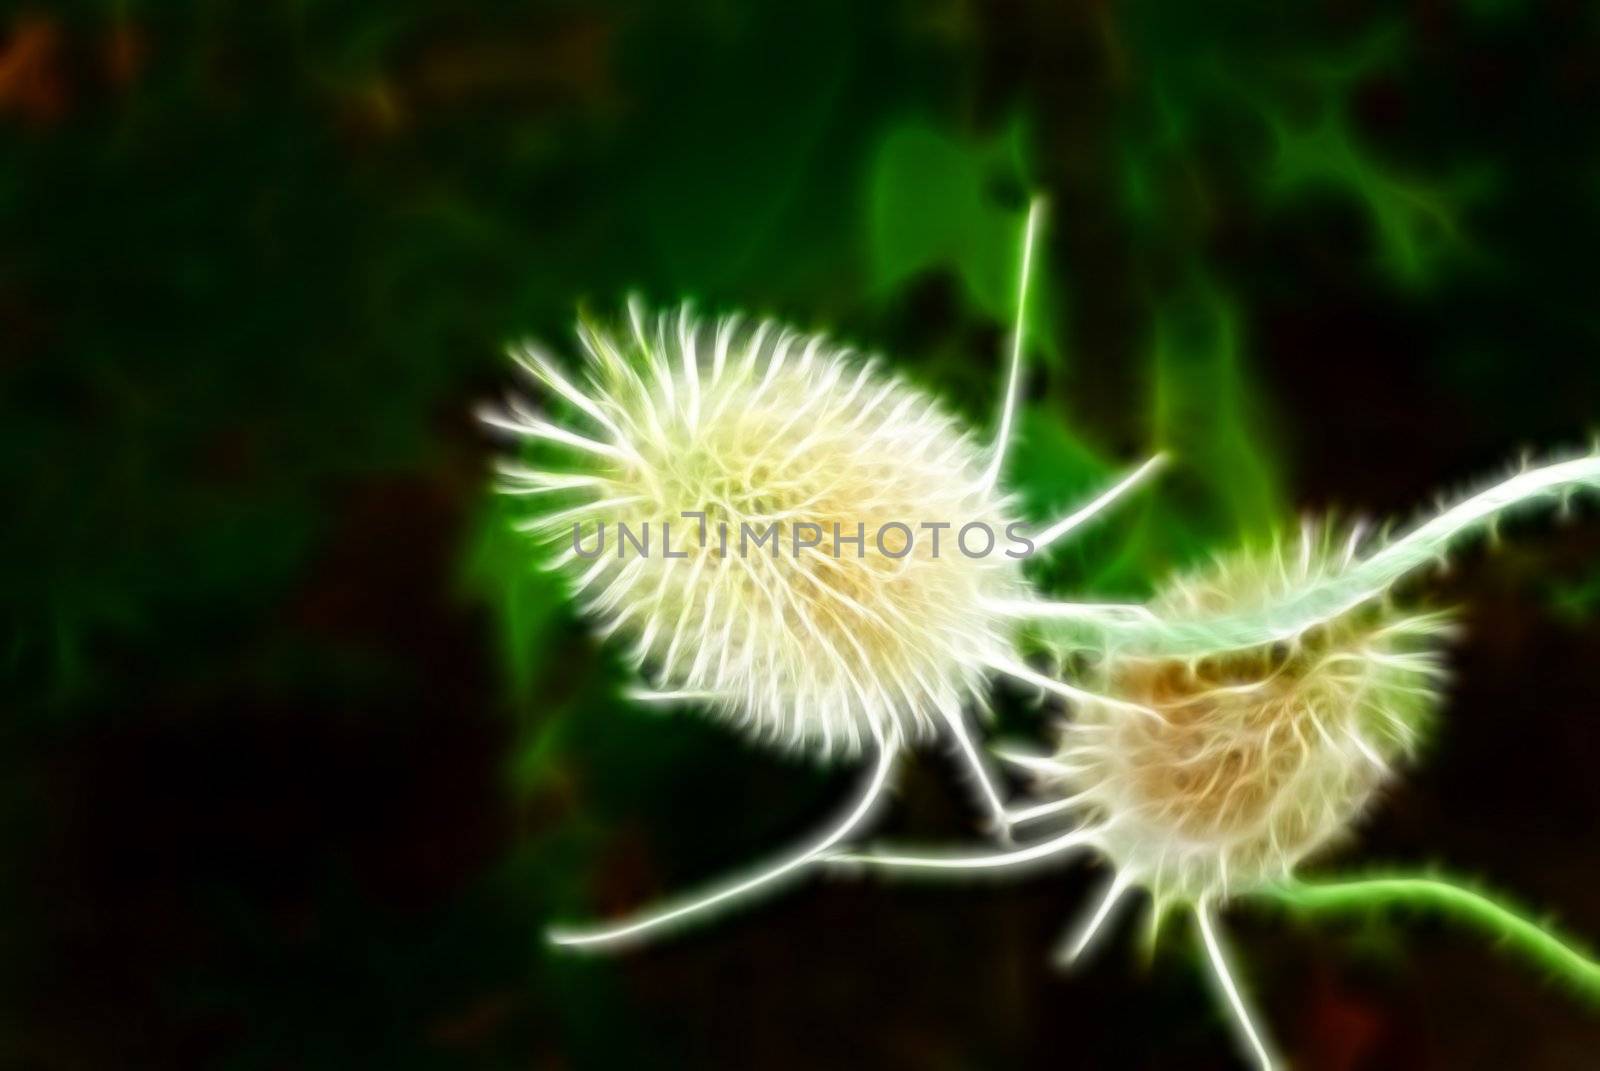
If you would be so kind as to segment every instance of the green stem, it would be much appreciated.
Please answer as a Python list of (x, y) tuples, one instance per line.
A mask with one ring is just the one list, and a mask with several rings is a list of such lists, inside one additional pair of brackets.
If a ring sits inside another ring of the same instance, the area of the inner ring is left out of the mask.
[(1549, 970), (1584, 998), (1600, 1003), (1600, 964), (1578, 945), (1521, 916), (1501, 902), (1451, 882), (1422, 877), (1382, 876), (1348, 881), (1286, 884), (1262, 889), (1260, 893), (1292, 909), (1312, 912), (1410, 907), (1433, 911), (1471, 924), (1497, 938), (1502, 946)]

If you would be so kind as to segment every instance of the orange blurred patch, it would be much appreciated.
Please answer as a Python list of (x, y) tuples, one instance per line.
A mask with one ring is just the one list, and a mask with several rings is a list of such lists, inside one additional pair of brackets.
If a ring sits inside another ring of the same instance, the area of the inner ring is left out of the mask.
[(53, 124), (64, 115), (68, 104), (66, 85), (60, 70), (61, 36), (54, 22), (44, 17), (30, 15), (18, 18), (0, 51), (0, 114), (14, 115), (37, 125)]
[(145, 37), (138, 28), (127, 22), (120, 22), (113, 28), (104, 45), (103, 56), (106, 77), (111, 85), (120, 88), (126, 88), (137, 80), (143, 70), (148, 50)]

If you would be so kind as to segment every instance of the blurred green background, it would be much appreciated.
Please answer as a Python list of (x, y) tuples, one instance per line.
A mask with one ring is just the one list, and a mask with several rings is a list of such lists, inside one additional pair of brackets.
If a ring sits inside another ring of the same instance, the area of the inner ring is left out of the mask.
[[(1236, 1048), (1181, 927), (1146, 965), (1125, 919), (1089, 965), (1064, 978), (1047, 953), (1102, 876), (1083, 864), (1001, 885), (818, 881), (624, 959), (570, 958), (541, 947), (545, 922), (620, 912), (781, 847), (830, 812), (853, 778), (755, 752), (715, 725), (626, 707), (615, 654), (595, 644), (502, 524), (486, 478), (494, 445), (468, 414), (511, 379), (499, 345), (525, 333), (566, 349), (577, 308), (612, 314), (623, 294), (779, 315), (879, 350), (982, 424), (993, 414), (1026, 197), (1050, 197), (1029, 394), (1014, 482), (1041, 518), (1158, 446), (1178, 460), (1158, 484), (1059, 558), (1046, 578), (1061, 590), (1138, 598), (1171, 569), (1317, 509), (1408, 517), (1437, 491), (1499, 473), (1523, 447), (1579, 448), (1600, 414), (1595, 238), (1600, 234), (1600, 8), (1513, 0), (1200, 4), (1135, 2), (487, 3), (85, 2), (0, 5), (0, 470), (6, 504), (0, 574), (0, 1066), (10, 1068), (1231, 1067)], [(1467, 628), (1439, 741), (1328, 867), (1439, 862), (1554, 912), (1570, 930), (1599, 940), (1600, 522), (1591, 506), (1572, 523), (1527, 520), (1416, 593), (1461, 608)], [(1278, 1045), (1307, 1068), (1592, 1067), (1600, 1019), (1536, 976), (1438, 923), (1317, 926), (1241, 911), (1231, 918), (1243, 971)], [(937, 750), (904, 775), (885, 836), (977, 840), (976, 817)], [(1039, 735), (1040, 711), (1003, 687), (996, 699), (1007, 732)]]

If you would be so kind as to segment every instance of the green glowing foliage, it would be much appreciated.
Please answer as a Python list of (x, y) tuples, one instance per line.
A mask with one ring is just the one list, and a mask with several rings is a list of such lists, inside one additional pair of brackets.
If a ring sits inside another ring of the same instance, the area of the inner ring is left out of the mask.
[(1592, 622), (1600, 611), (1600, 570), (1592, 570), (1587, 575), (1565, 584), (1551, 584), (1545, 595), (1553, 613), (1574, 626)]
[(492, 497), (474, 523), (471, 542), (463, 559), (461, 581), (465, 595), (488, 606), (495, 620), (494, 636), (500, 644), (499, 663), (505, 673), (518, 729), (510, 771), (512, 786), (521, 793), (541, 788), (555, 771), (568, 718), (570, 700), (551, 703), (546, 652), (555, 639), (555, 631), (568, 622), (565, 597), (555, 577), (545, 569), (539, 554), (511, 530), (506, 499)]
[[(1020, 126), (986, 144), (963, 140), (928, 122), (911, 122), (888, 131), (874, 157), (869, 177), (871, 259), (875, 287), (889, 291), (934, 268), (952, 273), (961, 282), (961, 293), (975, 310), (1002, 324), (1009, 321), (1016, 304), (1017, 235), (1021, 232), (1021, 211), (998, 202), (992, 194), (998, 177), (1019, 190), (1026, 171), (1022, 158), (1023, 132)], [(1040, 283), (1038, 292), (1048, 292), (1048, 286)]]
[(1292, 203), (1316, 194), (1332, 193), (1352, 200), (1369, 219), (1379, 266), (1399, 284), (1418, 287), (1434, 284), (1443, 270), (1476, 257), (1465, 226), (1464, 213), (1490, 190), (1488, 173), (1481, 168), (1461, 170), (1448, 179), (1429, 182), (1402, 177), (1396, 169), (1377, 163), (1356, 137), (1343, 115), (1329, 108), (1313, 123), (1297, 123), (1280, 114), (1268, 114), (1274, 145), (1271, 163), (1265, 177), (1269, 195), (1279, 203)]
[[(181, 644), (164, 645), (169, 623), (190, 621), (212, 636), (256, 619), (307, 577), (356, 485), (426, 469), (437, 493), (460, 493), (478, 469), (469, 434), (443, 417), (463, 410), (474, 374), (497, 363), (496, 340), (520, 329), (564, 334), (575, 298), (591, 292), (609, 301), (628, 287), (774, 301), (802, 292), (807, 315), (822, 315), (855, 291), (861, 219), (852, 211), (870, 142), (892, 102), (845, 110), (837, 86), (868, 79), (866, 52), (913, 78), (928, 64), (920, 48), (841, 4), (747, 12), (706, 37), (723, 13), (677, 9), (645, 20), (617, 5), (533, 13), (508, 3), (461, 23), (406, 3), (382, 11), (261, 11), (223, 3), (202, 20), (108, 10), (38, 27), (47, 78), (64, 82), (53, 127), (18, 126), (0, 112), (11, 172), (0, 184), (0, 235), (29, 254), (5, 270), (9, 335), (18, 356), (0, 372), (12, 449), (0, 451), (0, 476), (16, 495), (1, 613), (0, 667), (18, 704), (62, 710), (102, 696), (98, 655), (129, 650), (178, 679), (190, 669)], [(126, 84), (99, 86), (92, 65), (112, 31), (130, 33), (136, 66)], [(776, 64), (750, 44), (774, 35), (797, 47)], [(253, 58), (231, 75), (215, 73), (241, 50)]]
[(1585, 1000), (1600, 1005), (1600, 963), (1580, 943), (1561, 935), (1552, 923), (1530, 921), (1525, 912), (1504, 896), (1488, 894), (1435, 876), (1358, 876), (1347, 880), (1299, 882), (1263, 890), (1259, 896), (1297, 913), (1373, 915), (1392, 912), (1409, 912), (1436, 915), (1479, 931), (1492, 940), (1497, 949), (1528, 961)]
[[(991, 135), (979, 138), (927, 120), (905, 120), (888, 127), (872, 153), (865, 173), (866, 215), (861, 228), (868, 270), (868, 305), (889, 310), (892, 322), (917, 317), (889, 337), (902, 350), (891, 355), (901, 366), (917, 369), (980, 426), (986, 426), (995, 413), (994, 373), (1007, 346), (1018, 295), (1019, 245), (1031, 181), (1027, 126), (1015, 118)], [(1027, 328), (1029, 367), (1059, 374), (1065, 365), (1061, 325), (1067, 303), (1067, 289), (1051, 275), (1047, 244), (1035, 251)], [(949, 293), (937, 321), (928, 321), (924, 311), (928, 302)]]
[[(1059, 584), (1120, 596), (1145, 594), (1151, 579), (1212, 549), (1246, 543), (1260, 545), (1275, 535), (1287, 512), (1273, 445), (1276, 437), (1251, 373), (1239, 308), (1207, 280), (1197, 278), (1156, 305), (1144, 352), (1148, 450), (1166, 452), (1174, 461), (1161, 478), (1162, 493), (1144, 496), (1063, 551), (1071, 570), (1048, 574)], [(1054, 508), (1071, 499), (1053, 495), (1083, 494), (1087, 488), (1103, 484), (1117, 467), (1074, 436), (1067, 425), (1049, 428), (1043, 415), (1026, 425), (1017, 463), (1025, 492), (1045, 488)]]
[[(1152, 252), (1165, 253), (1175, 230), (1186, 245), (1203, 242), (1230, 211), (1267, 210), (1267, 221), (1295, 218), (1287, 214), (1323, 203), (1353, 209), (1365, 222), (1376, 268), (1391, 282), (1408, 290), (1435, 286), (1446, 272), (1483, 261), (1485, 255), (1473, 238), (1468, 213), (1494, 193), (1491, 171), (1477, 159), (1455, 160), (1443, 168), (1415, 166), (1382, 150), (1357, 120), (1359, 95), (1413, 63), (1413, 39), (1400, 21), (1380, 21), (1352, 35), (1344, 26), (1315, 42), (1284, 36), (1278, 19), (1216, 18), (1212, 9), (1195, 8), (1187, 20), (1164, 8), (1136, 8), (1127, 25), (1139, 53), (1149, 58), (1148, 91), (1130, 101), (1123, 114), (1117, 141), (1122, 183), (1120, 202), (1131, 224)], [(1227, 63), (1230, 52), (1258, 49), (1271, 59), (1245, 66)], [(1252, 184), (1260, 205), (1236, 204), (1239, 183)]]
[(1284, 516), (1284, 501), (1272, 463), (1271, 435), (1264, 407), (1248, 375), (1241, 313), (1235, 304), (1203, 280), (1156, 309), (1150, 346), (1154, 381), (1151, 422), (1155, 448), (1169, 451), (1206, 487), (1205, 501), (1215, 513), (1207, 520), (1209, 537), (1234, 542), (1256, 539), (1271, 533)]
[[(642, 170), (623, 179), (637, 184), (626, 205), (645, 233), (647, 254), (659, 263), (666, 282), (692, 293), (747, 300), (752, 274), (766, 281), (765, 302), (781, 298), (798, 280), (809, 290), (822, 273), (839, 269), (803, 238), (817, 234), (820, 194), (840, 195), (855, 176), (838, 168), (837, 122), (857, 61), (838, 21), (845, 13), (836, 4), (819, 8), (778, 5), (728, 21), (685, 9), (660, 23), (639, 58), (669, 86), (675, 120), (644, 131), (634, 151), (644, 163)], [(775, 63), (769, 51), (745, 46), (756, 33), (782, 37), (804, 64)], [(846, 218), (823, 230), (831, 249), (848, 240)], [(707, 55), (706, 34), (710, 28), (721, 46)], [(707, 186), (707, 167), (715, 173), (715, 184)]]
[[(1118, 470), (1116, 460), (1093, 448), (1073, 431), (1072, 423), (1047, 403), (1035, 403), (1022, 410), (1017, 438), (1019, 445), (1013, 452), (1008, 466), (1009, 481), (1023, 497), (1025, 516), (1040, 518), (1054, 516), (1070, 503), (1086, 501), (1110, 484)], [(1060, 556), (1077, 563), (1079, 568), (1097, 552), (1088, 550), (1086, 540), (1095, 540), (1099, 529), (1094, 527), (1060, 550)], [(1098, 541), (1122, 545), (1126, 526), (1140, 513), (1148, 496), (1124, 505), (1115, 523), (1109, 526), (1116, 530), (1111, 539)]]

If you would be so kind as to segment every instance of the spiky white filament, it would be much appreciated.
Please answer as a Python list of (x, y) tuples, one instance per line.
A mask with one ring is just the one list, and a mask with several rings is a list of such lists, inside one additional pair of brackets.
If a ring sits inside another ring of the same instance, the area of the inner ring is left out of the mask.
[[(651, 319), (635, 301), (628, 308), (633, 341), (624, 345), (589, 324), (579, 330), (589, 362), (582, 379), (570, 378), (532, 346), (515, 349), (517, 363), (590, 426), (580, 435), (511, 402), (506, 413), (485, 416), (496, 426), (572, 451), (554, 468), (503, 465), (504, 486), (533, 510), (519, 528), (545, 537), (603, 635), (621, 636), (654, 701), (687, 697), (760, 739), (827, 757), (852, 754), (890, 726), (910, 741), (950, 731), (950, 712), (975, 704), (989, 671), (987, 660), (1011, 650), (1011, 618), (989, 604), (1018, 600), (1026, 591), (1018, 559), (999, 551), (975, 557), (957, 548), (957, 531), (975, 523), (1002, 537), (1013, 523), (1012, 502), (982, 478), (983, 451), (933, 399), (817, 337), (765, 323), (741, 336), (730, 319), (706, 329), (685, 310)], [(998, 791), (979, 773), (990, 807)], [(637, 545), (641, 528), (656, 541), (646, 550)]]
[[(1067, 965), (1083, 954), (1129, 889), (1151, 891), (1153, 925), (1175, 903), (1196, 910), (1219, 983), (1251, 1050), (1266, 1068), (1272, 1061), (1229, 971), (1206, 906), (1288, 874), (1301, 857), (1345, 830), (1373, 791), (1389, 776), (1390, 761), (1410, 750), (1434, 700), (1438, 667), (1429, 644), (1443, 633), (1438, 615), (1404, 615), (1385, 605), (1330, 624), (1297, 644), (1192, 662), (1107, 650), (1093, 691), (1061, 684), (1017, 661), (1000, 661), (996, 669), (1078, 701), (1077, 718), (1063, 727), (1062, 746), (1051, 756), (1001, 753), (1000, 758), (1035, 774), (1044, 790), (1042, 802), (1009, 815), (1013, 826), (1048, 817), (1075, 815), (1078, 828), (1005, 854), (973, 856), (832, 853), (822, 861), (911, 871), (980, 872), (1039, 862), (1089, 848), (1113, 864), (1113, 877), (1098, 904), (1057, 955)], [(1178, 579), (1145, 611), (1158, 621), (1182, 620), (1315, 581), (1343, 554), (1329, 532), (1262, 555), (1242, 555), (1207, 572)], [(1080, 619), (1136, 621), (1132, 614), (1067, 612)]]
[[(1345, 832), (1430, 724), (1441, 674), (1437, 650), (1447, 630), (1440, 614), (1405, 614), (1387, 604), (1375, 604), (1347, 614), (1285, 644), (1215, 654), (1205, 659), (1158, 658), (1112, 646), (1102, 652), (1093, 690), (1149, 710), (1153, 716), (1135, 719), (1091, 700), (1080, 704), (1075, 720), (1063, 725), (1054, 768), (1044, 767), (1040, 784), (1044, 801), (1077, 799), (1081, 812), (1106, 825), (1101, 845), (1116, 866), (1152, 894), (1158, 906), (1225, 897), (1286, 876), (1306, 856)], [(1150, 609), (1163, 621), (1182, 621), (1262, 599), (1324, 575), (1341, 542), (1328, 532), (1264, 553), (1239, 554), (1169, 583)]]
[(717, 698), (717, 693), (705, 691), (661, 691), (645, 688), (636, 687), (625, 690), (627, 697), (638, 702), (651, 703), (701, 703), (711, 701)]
[(985, 485), (992, 487), (998, 483), (1004, 464), (1012, 432), (1012, 426), (1020, 392), (1026, 331), (1026, 312), (1035, 241), (1045, 205), (1044, 198), (1036, 197), (1030, 202), (1024, 233), (1015, 325), (1012, 335), (1012, 344), (998, 427), (992, 450), (992, 456), (984, 474)]
[[(1396, 758), (1411, 750), (1436, 699), (1439, 668), (1433, 649), (1445, 631), (1440, 615), (1402, 614), (1383, 598), (1400, 578), (1440, 556), (1453, 540), (1517, 506), (1600, 485), (1600, 454), (1528, 471), (1468, 499), (1362, 560), (1360, 525), (1339, 543), (1306, 527), (1296, 546), (1220, 563), (1212, 576), (1183, 580), (1143, 613), (1083, 604), (1000, 604), (995, 608), (1023, 617), (1091, 624), (1101, 632), (1097, 648), (1108, 669), (1102, 686), (1118, 692), (1116, 665), (1131, 665), (1158, 706), (1149, 722), (1112, 710), (1068, 726), (1066, 745), (1051, 756), (997, 752), (997, 756), (1066, 793), (1011, 814), (1012, 823), (1078, 812), (1082, 826), (1041, 843), (997, 855), (971, 856), (831, 853), (823, 862), (904, 870), (983, 871), (1033, 863), (1086, 847), (1106, 855), (1116, 869), (1105, 896), (1064, 953), (1068, 962), (1083, 951), (1127, 889), (1142, 885), (1154, 892), (1150, 937), (1173, 901), (1193, 909), (1210, 965), (1243, 1039), (1261, 1068), (1271, 1071), (1276, 1062), (1236, 982), (1210, 907), (1275, 876), (1281, 880), (1306, 853), (1346, 829)], [(1135, 737), (1177, 733), (1152, 767), (1127, 751), (1130, 730)], [(1014, 661), (994, 668), (1059, 693), (1068, 688)], [(1120, 758), (1131, 778), (1117, 786), (1103, 776)], [(1187, 742), (1181, 729), (1195, 720), (1210, 726)], [(1180, 790), (1162, 801), (1163, 776)], [(1094, 715), (1093, 692), (1076, 695)]]
[(1070, 768), (1053, 755), (1045, 755), (1021, 752), (1007, 749), (997, 748), (993, 752), (997, 758), (1026, 772), (1050, 775), (1058, 775), (1068, 772)]
[(1147, 706), (1079, 688), (1036, 671), (1013, 658), (996, 656), (988, 660), (989, 667), (1004, 674), (1076, 702), (1091, 702), (1153, 717), (1158, 717), (1155, 711)]
[(889, 868), (937, 870), (984, 870), (1014, 867), (1043, 860), (1065, 852), (1095, 845), (1099, 831), (1094, 829), (1078, 829), (1041, 843), (1002, 853), (980, 856), (944, 855), (914, 855), (836, 852), (822, 855), (818, 861), (830, 865), (866, 865)]
[[(943, 731), (953, 737), (1002, 833), (1008, 835), (1008, 810), (964, 717), (989, 673), (998, 668), (1072, 699), (1118, 704), (1035, 674), (1013, 657), (1017, 619), (1038, 612), (1012, 556), (970, 555), (908, 547), (894, 554), (881, 542), (885, 524), (950, 530), (977, 523), (1011, 538), (1012, 499), (997, 489), (1012, 435), (1023, 375), (1029, 287), (1044, 202), (1031, 201), (1023, 237), (1015, 327), (995, 439), (984, 451), (931, 399), (827, 341), (763, 321), (744, 333), (736, 315), (717, 322), (708, 344), (687, 306), (651, 321), (636, 298), (627, 302), (631, 341), (620, 343), (588, 323), (578, 325), (589, 366), (577, 383), (531, 344), (512, 348), (517, 365), (589, 425), (582, 433), (543, 418), (514, 398), (481, 419), (541, 447), (573, 452), (551, 471), (510, 463), (499, 466), (504, 491), (533, 506), (534, 515), (516, 527), (551, 539), (553, 568), (566, 573), (602, 636), (630, 640), (629, 657), (650, 683), (628, 690), (635, 702), (688, 703), (720, 713), (758, 739), (811, 748), (825, 758), (876, 743), (879, 764), (859, 805), (817, 844), (753, 876), (617, 926), (551, 934), (557, 944), (610, 947), (732, 901), (814, 862), (867, 817), (884, 786), (895, 752), (910, 739)], [(698, 541), (623, 561), (621, 522), (655, 527), (666, 545), (671, 525), (689, 517), (699, 521)], [(1114, 503), (1162, 461), (1158, 456), (1090, 503), (1045, 529), (1041, 550)], [(745, 554), (747, 521), (794, 540), (788, 559)], [(840, 526), (877, 530), (874, 548), (861, 547), (854, 562), (839, 557)], [(1012, 865), (1091, 841), (1087, 832), (1026, 850), (994, 865)], [(803, 528), (826, 534), (831, 521), (835, 543), (831, 558), (799, 540)], [(1090, 617), (1137, 613), (1136, 607), (1080, 607)], [(607, 557), (604, 534), (608, 519), (616, 528), (618, 559)], [(579, 542), (584, 524), (598, 527), (594, 552)], [(730, 526), (741, 543), (735, 554), (726, 542)], [(1044, 614), (1071, 617), (1059, 604)]]
[(1222, 947), (1214, 930), (1207, 902), (1202, 900), (1195, 905), (1195, 914), (1210, 964), (1232, 1012), (1240, 1032), (1246, 1039), (1262, 1071), (1273, 1071), (1275, 1063), (1253, 1021), (1253, 1017), (1234, 979)]
[(977, 747), (969, 730), (960, 707), (952, 704), (944, 707), (941, 711), (946, 723), (948, 733), (955, 739), (958, 749), (968, 768), (973, 773), (981, 800), (988, 808), (996, 833), (1003, 839), (1009, 840), (1011, 819), (1005, 802), (1002, 798), (995, 778), (989, 769), (987, 760)]
[(616, 945), (640, 938), (647, 934), (699, 915), (716, 906), (729, 904), (764, 886), (769, 886), (797, 872), (856, 830), (871, 816), (886, 787), (899, 747), (899, 740), (892, 735), (879, 740), (877, 760), (865, 788), (856, 802), (843, 818), (815, 842), (795, 853), (748, 876), (725, 883), (711, 892), (679, 901), (624, 923), (583, 930), (551, 929), (547, 936), (554, 944), (576, 947)]
[(1067, 812), (1081, 804), (1083, 798), (1070, 796), (1010, 811), (1007, 816), (1009, 824), (1013, 826), (1028, 824), (1043, 818), (1050, 817)]
[(1095, 516), (1153, 475), (1163, 467), (1167, 459), (1165, 454), (1158, 452), (1093, 500), (1054, 523), (1048, 526), (1032, 537), (1036, 553), (1047, 548)]
[(613, 460), (627, 461), (627, 454), (617, 447), (576, 434), (526, 413), (516, 413), (514, 420), (487, 409), (480, 409), (477, 415), (479, 420), (486, 424), (525, 437), (543, 439)]
[(1112, 876), (1098, 906), (1063, 950), (1057, 955), (1057, 962), (1063, 966), (1070, 966), (1076, 963), (1101, 931), (1111, 912), (1132, 884), (1125, 872), (1117, 871)]

